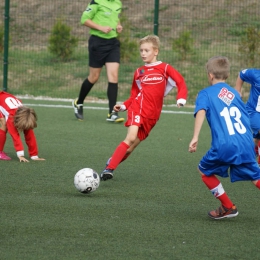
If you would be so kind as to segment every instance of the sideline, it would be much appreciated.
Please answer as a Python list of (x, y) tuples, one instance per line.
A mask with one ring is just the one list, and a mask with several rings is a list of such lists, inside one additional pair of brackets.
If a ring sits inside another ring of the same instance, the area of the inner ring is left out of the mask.
[[(59, 108), (68, 108), (73, 109), (71, 105), (62, 105), (46, 104), (34, 104), (24, 103), (23, 101), (23, 105), (29, 106), (31, 107), (35, 106), (42, 107)], [(179, 111), (162, 110), (162, 113), (177, 114), (194, 114), (193, 112)], [(102, 110), (107, 110), (107, 108), (103, 107), (98, 107), (84, 106), (83, 109)]]

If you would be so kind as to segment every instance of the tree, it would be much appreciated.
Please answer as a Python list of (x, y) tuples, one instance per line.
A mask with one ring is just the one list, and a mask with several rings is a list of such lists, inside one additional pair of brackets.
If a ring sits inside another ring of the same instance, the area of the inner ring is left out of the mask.
[(60, 18), (54, 26), (52, 30), (51, 35), (49, 39), (49, 43), (48, 50), (58, 58), (59, 58), (64, 61), (69, 59), (78, 43), (78, 39), (75, 37), (71, 36), (71, 28), (65, 24), (63, 22)]

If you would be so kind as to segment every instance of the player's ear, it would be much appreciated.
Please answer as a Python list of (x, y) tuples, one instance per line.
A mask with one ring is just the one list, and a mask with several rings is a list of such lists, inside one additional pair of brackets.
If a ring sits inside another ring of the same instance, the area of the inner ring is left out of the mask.
[(208, 76), (211, 81), (213, 81), (214, 77), (215, 76), (211, 73), (208, 73)]

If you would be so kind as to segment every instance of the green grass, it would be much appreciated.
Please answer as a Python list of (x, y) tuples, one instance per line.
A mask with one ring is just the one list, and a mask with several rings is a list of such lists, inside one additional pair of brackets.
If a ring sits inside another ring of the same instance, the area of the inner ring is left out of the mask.
[[(0, 193), (1, 210), (0, 225), (0, 251), (1, 259), (25, 259), (29, 260), (42, 259), (112, 259), (161, 259), (259, 259), (259, 191), (249, 181), (231, 184), (229, 179), (221, 179), (224, 188), (238, 207), (239, 213), (237, 218), (218, 221), (213, 221), (207, 217), (207, 211), (216, 208), (219, 204), (202, 182), (196, 169), (199, 160), (210, 146), (210, 134), (207, 124), (203, 126), (198, 151), (193, 154), (188, 153), (188, 145), (192, 135), (194, 120), (192, 114), (177, 114), (163, 113), (158, 123), (147, 140), (142, 143), (126, 161), (121, 164), (115, 172), (114, 179), (101, 183), (97, 191), (88, 195), (83, 195), (76, 190), (73, 184), (73, 177), (80, 168), (89, 167), (101, 172), (107, 159), (126, 135), (126, 129), (123, 124), (110, 124), (105, 121), (107, 104), (87, 104), (91, 107), (101, 107), (105, 110), (95, 109), (84, 109), (86, 121), (78, 122), (74, 117), (71, 107), (65, 108), (42, 107), (38, 104), (56, 104), (70, 106), (70, 103), (46, 101), (24, 100), (24, 104), (33, 104), (38, 116), (38, 127), (35, 131), (39, 147), (39, 155), (47, 161), (19, 163), (9, 135), (6, 144), (5, 151), (12, 157), (12, 161), (0, 161), (1, 188)], [(165, 106), (165, 111), (173, 111), (178, 109)], [(183, 108), (182, 111), (192, 112), (192, 108)]]

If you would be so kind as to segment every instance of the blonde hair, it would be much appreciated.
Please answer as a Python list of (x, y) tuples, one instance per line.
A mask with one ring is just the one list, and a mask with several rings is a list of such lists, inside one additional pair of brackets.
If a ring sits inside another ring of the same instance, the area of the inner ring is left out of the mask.
[(148, 35), (144, 37), (145, 38), (140, 39), (139, 44), (139, 46), (144, 43), (152, 43), (154, 49), (158, 49), (159, 51), (160, 45), (160, 40), (158, 36), (154, 35)]
[(212, 74), (216, 79), (221, 80), (226, 80), (228, 77), (230, 73), (230, 63), (227, 57), (223, 56), (217, 56), (210, 58), (206, 64), (206, 69), (208, 74)]
[(22, 106), (17, 109), (17, 110), (13, 120), (14, 124), (18, 131), (22, 131), (36, 128), (37, 126), (37, 122), (36, 124), (37, 118), (37, 116), (34, 110), (34, 109), (26, 107), (27, 106)]

